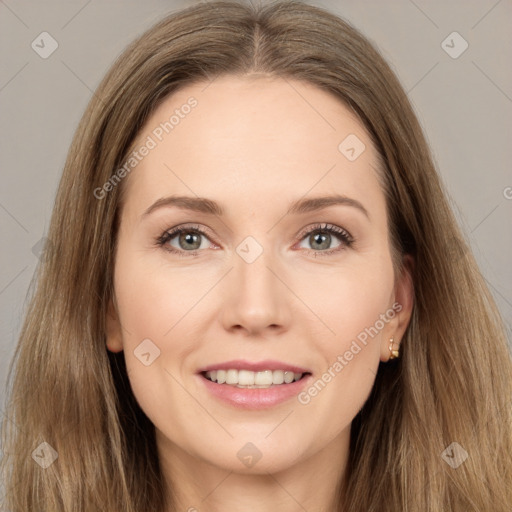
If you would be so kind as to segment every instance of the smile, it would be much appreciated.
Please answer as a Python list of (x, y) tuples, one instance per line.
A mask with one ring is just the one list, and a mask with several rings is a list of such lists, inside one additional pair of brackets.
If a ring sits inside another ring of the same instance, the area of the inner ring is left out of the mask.
[(299, 380), (303, 377), (304, 373), (296, 373), (291, 371), (281, 370), (265, 370), (256, 372), (248, 370), (227, 369), (229, 370), (215, 370), (204, 372), (204, 376), (209, 380), (218, 384), (224, 384), (240, 388), (261, 389), (279, 385), (288, 384)]
[[(297, 373), (280, 370), (267, 370), (255, 372), (244, 370), (237, 370), (213, 370), (202, 372), (197, 375), (207, 395), (218, 400), (223, 404), (240, 409), (249, 410), (264, 410), (280, 405), (294, 398), (307, 387), (313, 378), (312, 373)], [(254, 382), (254, 384), (241, 384), (241, 382)], [(262, 385), (257, 382), (264, 382)]]

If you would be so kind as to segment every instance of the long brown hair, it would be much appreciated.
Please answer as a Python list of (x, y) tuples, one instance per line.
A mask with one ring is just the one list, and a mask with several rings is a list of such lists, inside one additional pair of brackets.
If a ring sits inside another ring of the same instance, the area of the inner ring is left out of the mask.
[[(109, 353), (106, 348), (106, 311), (113, 294), (113, 272), (122, 182), (100, 200), (94, 195), (123, 163), (130, 147), (145, 121), (166, 96), (190, 83), (213, 80), (221, 74), (242, 75), (252, 72), (305, 81), (333, 94), (357, 113), (379, 151), (382, 165), (378, 171), (385, 191), (396, 272), (400, 272), (401, 255), (411, 253), (415, 262), (413, 273), (415, 301), (412, 317), (401, 344), (401, 358), (380, 366), (370, 397), (352, 423), (347, 479), (339, 483), (337, 510), (356, 512), (509, 511), (512, 503), (512, 364), (502, 319), (453, 214), (418, 121), (397, 78), (375, 48), (351, 25), (325, 10), (296, 1), (280, 1), (256, 7), (244, 3), (222, 1), (196, 4), (166, 17), (129, 46), (117, 60), (93, 95), (74, 137), (59, 186), (48, 236), (51, 244), (39, 268), (9, 376), (11, 388), (3, 429), (4, 453), (2, 465), (6, 489), (6, 508), (14, 512), (41, 510), (60, 512), (110, 511), (115, 512), (165, 511), (165, 492), (156, 449), (154, 429), (131, 392), (122, 354)], [(45, 442), (53, 448), (59, 459), (44, 469), (35, 463), (38, 453), (51, 453)], [(447, 462), (455, 450), (468, 456), (457, 468)]]

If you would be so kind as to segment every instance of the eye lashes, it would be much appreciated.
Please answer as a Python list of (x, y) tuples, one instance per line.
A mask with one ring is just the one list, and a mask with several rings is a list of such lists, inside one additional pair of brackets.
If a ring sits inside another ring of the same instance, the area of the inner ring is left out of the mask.
[[(321, 233), (328, 233), (336, 236), (342, 243), (342, 245), (333, 249), (321, 250), (305, 249), (307, 252), (314, 253), (315, 257), (319, 255), (324, 256), (343, 250), (352, 246), (355, 240), (349, 232), (342, 228), (331, 224), (316, 224), (302, 231), (297, 240), (299, 243), (306, 237), (316, 232)], [(166, 244), (176, 236), (182, 233), (196, 233), (209, 239), (208, 234), (198, 225), (192, 226), (188, 226), (179, 226), (166, 231), (160, 236), (156, 240), (157, 245), (163, 247), (166, 251), (183, 256), (195, 256), (202, 250), (198, 249), (189, 251), (177, 249)]]

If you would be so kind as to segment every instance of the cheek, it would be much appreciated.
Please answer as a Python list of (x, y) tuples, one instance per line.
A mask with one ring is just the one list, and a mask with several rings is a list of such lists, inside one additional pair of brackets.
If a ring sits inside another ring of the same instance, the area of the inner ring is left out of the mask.
[[(331, 354), (333, 350), (343, 350), (347, 343), (378, 322), (378, 327), (382, 328), (380, 316), (388, 310), (392, 293), (394, 277), (390, 259), (372, 259), (354, 258), (354, 263), (335, 270), (331, 268), (328, 272), (317, 272), (313, 280), (300, 278), (301, 284), (297, 289), (315, 315), (307, 315), (311, 319), (309, 323), (318, 341), (325, 343), (326, 352)], [(359, 338), (365, 338), (363, 333)]]
[(200, 296), (194, 287), (189, 287), (182, 276), (181, 280), (178, 272), (171, 274), (162, 270), (141, 252), (126, 250), (116, 261), (115, 274), (115, 288), (120, 320), (122, 325), (123, 349), (128, 373), (133, 391), (143, 409), (151, 408), (163, 396), (157, 397), (164, 390), (169, 390), (173, 381), (172, 377), (176, 372), (176, 361), (183, 360), (190, 349), (190, 340), (176, 334), (179, 330), (188, 312)]
[(115, 282), (116, 295), (122, 320), (126, 326), (125, 338), (131, 342), (136, 341), (130, 333), (152, 339), (165, 341), (166, 345), (172, 340), (174, 328), (196, 306), (208, 284), (204, 279), (199, 281), (197, 273), (186, 271), (179, 267), (173, 268), (163, 265), (158, 259), (149, 257), (143, 252), (134, 251), (130, 254), (119, 258), (116, 263)]
[(330, 412), (338, 417), (331, 425), (338, 425), (352, 419), (364, 403), (373, 385), (380, 359), (382, 331), (395, 314), (390, 305), (394, 279), (391, 259), (375, 259), (370, 263), (361, 264), (342, 269), (329, 275), (316, 275), (315, 286), (308, 289), (305, 302), (311, 305), (320, 320), (309, 322), (317, 350), (322, 356), (324, 367), (315, 384), (307, 390), (301, 403), (329, 403), (335, 407)]
[[(334, 333), (328, 331), (322, 326), (323, 335), (314, 337), (317, 353), (321, 354), (324, 365), (308, 388), (298, 396), (299, 402), (303, 407), (297, 416), (303, 425), (308, 425), (308, 418), (315, 417), (315, 422), (323, 426), (323, 438), (332, 439), (349, 425), (367, 400), (373, 386), (379, 365), (383, 324), (381, 318), (389, 309), (389, 299), (392, 288), (392, 277), (382, 270), (371, 272), (351, 272), (326, 281), (325, 294), (321, 311), (319, 315)], [(321, 295), (316, 292), (309, 296), (312, 305), (316, 296), (320, 302)]]

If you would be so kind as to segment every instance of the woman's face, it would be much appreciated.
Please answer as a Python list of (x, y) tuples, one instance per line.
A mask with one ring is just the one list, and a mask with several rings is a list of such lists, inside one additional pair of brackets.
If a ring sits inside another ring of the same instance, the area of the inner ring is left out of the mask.
[[(368, 397), (380, 362), (389, 359), (389, 337), (399, 341), (410, 318), (411, 286), (408, 277), (395, 281), (388, 237), (385, 197), (377, 179), (378, 156), (364, 128), (351, 111), (332, 95), (306, 83), (255, 76), (246, 78), (224, 77), (187, 87), (171, 96), (154, 112), (137, 138), (122, 186), (126, 187), (115, 264), (115, 310), (111, 307), (107, 347), (113, 352), (123, 350), (133, 392), (140, 406), (156, 427), (158, 445), (163, 454), (178, 453), (204, 463), (238, 472), (273, 472), (298, 464), (320, 453), (342, 457), (348, 447), (350, 424)], [(211, 375), (232, 384), (209, 381), (203, 370), (220, 370)], [(236, 384), (255, 382), (268, 386), (271, 378), (272, 387), (242, 388)], [(297, 382), (295, 373), (306, 373)]]

